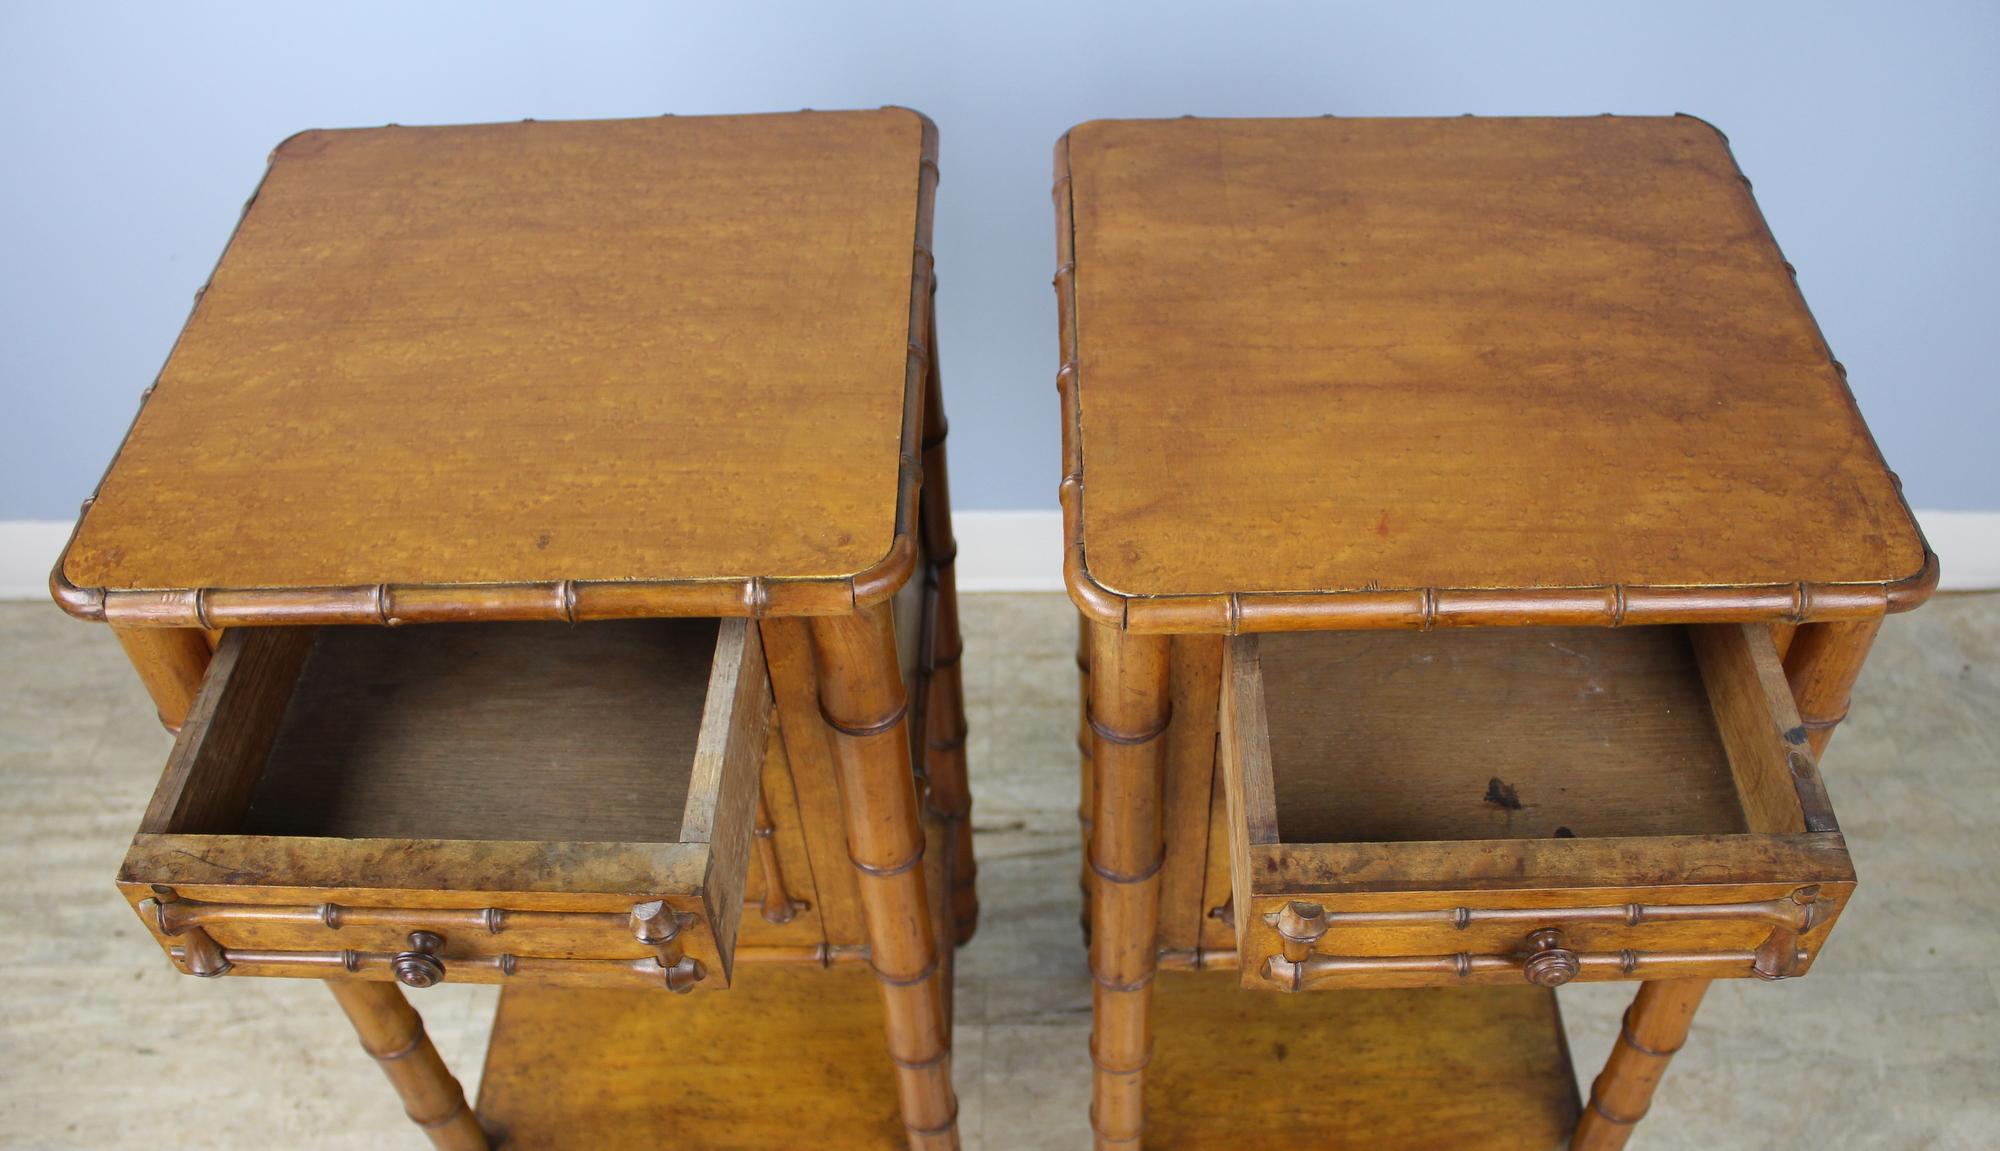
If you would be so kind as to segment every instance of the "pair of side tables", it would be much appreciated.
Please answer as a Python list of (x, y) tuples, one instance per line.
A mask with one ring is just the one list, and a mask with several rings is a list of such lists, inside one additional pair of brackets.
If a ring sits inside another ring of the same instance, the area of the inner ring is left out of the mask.
[[(111, 624), (177, 740), (118, 884), (182, 971), (322, 978), (438, 1147), (956, 1147), (950, 1065), (952, 958), (977, 921), (930, 241), (937, 132), (922, 116), (887, 111), (314, 132), (284, 142), (52, 578), (68, 611)], [(1712, 978), (1798, 976), (1811, 967), (1855, 879), (1815, 765), (1883, 615), (1921, 603), (1937, 572), (1720, 135), (1693, 118), (1091, 122), (1064, 137), (1056, 162), (1066, 583), (1082, 614), (1086, 919), (1094, 997), (1092, 1125), (1100, 1148), (1613, 1148), (1625, 1143)], [(505, 985), (476, 1110), (443, 1066), (403, 993), (448, 979)], [(1578, 1097), (1552, 989), (1572, 980), (1638, 981), (1622, 1039), (1586, 1102)]]

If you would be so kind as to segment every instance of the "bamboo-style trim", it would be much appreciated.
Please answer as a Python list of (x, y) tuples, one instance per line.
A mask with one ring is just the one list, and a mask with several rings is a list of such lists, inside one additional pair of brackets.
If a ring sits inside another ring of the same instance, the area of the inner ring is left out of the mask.
[(979, 907), (976, 888), (977, 866), (972, 847), (971, 800), (966, 764), (967, 723), (964, 710), (962, 671), (963, 639), (959, 622), (955, 568), (957, 545), (952, 525), (946, 446), (949, 427), (944, 413), (935, 303), (937, 279), (931, 276), (925, 310), (928, 354), (923, 421), (922, 465), (924, 486), (920, 494), (919, 518), (925, 565), (921, 637), (916, 682), (923, 771), (929, 783), (926, 800), (943, 825), (953, 944), (964, 945), (976, 931)]
[[(51, 597), (71, 616), (133, 628), (262, 626), (316, 624), (382, 625), (489, 620), (570, 622), (634, 618), (699, 617), (835, 616), (889, 600), (916, 571), (918, 490), (923, 478), (921, 416), (929, 359), (924, 330), (932, 271), (931, 241), (938, 170), (938, 131), (930, 118), (909, 109), (921, 122), (921, 145), (915, 180), (916, 203), (903, 421), (899, 450), (893, 541), (880, 561), (851, 575), (786, 578), (758, 575), (679, 580), (564, 580), (476, 584), (368, 584), (308, 588), (286, 587), (131, 589), (77, 586), (64, 571), (79, 528), (118, 458), (117, 452), (87, 499), (49, 577)], [(157, 377), (141, 396), (140, 412), (158, 384)], [(234, 231), (216, 262), (217, 269), (236, 239)], [(243, 208), (245, 217), (257, 197), (254, 192)], [(198, 310), (207, 281), (194, 297)]]
[[(819, 684), (820, 711), (828, 720), (837, 770), (847, 845), (882, 1003), (890, 1057), (895, 1064), (903, 1121), (913, 1151), (955, 1151), (957, 1103), (950, 1077), (950, 1030), (940, 957), (944, 952), (934, 923), (925, 870), (919, 866), (926, 842), (908, 732), (900, 721), (907, 712), (892, 611), (880, 603), (847, 616), (813, 621), (813, 656)], [(895, 716), (899, 722), (881, 725), (882, 716)]]
[(438, 1151), (487, 1151), (489, 1141), (465, 1098), (461, 1086), (449, 1072), (424, 1029), (422, 1020), (396, 987), (377, 983), (329, 982), (329, 989), (355, 1028), (363, 1049), (377, 1062), (399, 1096), (411, 1121), (424, 1131)]
[(1098, 1148), (1136, 1146), (1144, 1126), (1144, 1072), (1153, 1052), (1149, 1005), (1157, 963), (1160, 875), (1163, 860), (1163, 786), (1171, 649), (1166, 637), (1136, 636), (1107, 626), (1091, 627), (1089, 712), (1092, 717), (1093, 815), (1087, 858), (1091, 887), (1090, 967), (1093, 978), (1093, 1025), (1090, 1049), (1094, 1067), (1091, 1123)]
[[(444, 982), (486, 984), (522, 982), (583, 987), (663, 988), (680, 994), (690, 991), (706, 979), (707, 971), (702, 962), (687, 956), (668, 966), (652, 956), (626, 959), (575, 959), (505, 954), (443, 959), (435, 976), (424, 982), (411, 981), (403, 965), (410, 952), (363, 951), (357, 950), (298, 951), (222, 948), (226, 974), (249, 976), (293, 976), (329, 980), (352, 979), (376, 982), (400, 982), (412, 986), (429, 986)], [(176, 964), (187, 965), (187, 949), (177, 945), (167, 951)]]
[[(1543, 987), (1575, 982), (1752, 976), (1776, 981), (1791, 975), (1765, 975), (1757, 968), (1761, 950), (1732, 950), (1669, 952), (1625, 951), (1566, 954), (1573, 968), (1558, 978), (1536, 977), (1533, 966), (1537, 954), (1452, 954), (1393, 956), (1336, 956), (1313, 954), (1297, 964), (1279, 955), (1268, 956), (1260, 971), (1266, 982), (1282, 991), (1297, 992), (1369, 977), (1420, 976), (1446, 978), (1461, 986), (1511, 985), (1523, 981)], [(1801, 951), (1793, 959), (1802, 966), (1807, 956)]]
[(1158, 970), (1183, 971), (1233, 970), (1240, 966), (1240, 953), (1235, 949), (1212, 949), (1197, 947), (1190, 949), (1162, 949), (1157, 953), (1156, 960)]
[[(1608, 626), (1742, 622), (1802, 622), (1869, 618), (1916, 608), (1935, 590), (1939, 576), (1938, 558), (1924, 540), (1924, 562), (1916, 573), (1885, 583), (1788, 582), (1769, 584), (1677, 586), (1613, 584), (1569, 587), (1489, 588), (1424, 587), (1359, 591), (1311, 590), (1144, 595), (1123, 592), (1100, 583), (1089, 571), (1084, 536), (1085, 463), (1082, 430), (1082, 386), (1076, 310), (1077, 262), (1073, 181), (1067, 132), (1055, 145), (1053, 196), (1057, 219), (1057, 269), (1053, 281), (1058, 300), (1060, 364), (1056, 382), (1060, 399), (1063, 472), (1059, 493), (1065, 534), (1064, 579), (1073, 602), (1093, 622), (1143, 634), (1246, 633), (1307, 630), (1428, 629), (1444, 626)], [(1844, 370), (1820, 337), (1851, 407), (1854, 403)]]
[[(1264, 919), (1288, 939), (1315, 941), (1334, 928), (1360, 926), (1392, 927), (1411, 926), (1449, 926), (1460, 929), (1488, 923), (1518, 923), (1542, 925), (1607, 924), (1635, 927), (1671, 922), (1744, 920), (1805, 932), (1823, 923), (1833, 909), (1833, 901), (1819, 897), (1818, 887), (1804, 887), (1787, 897), (1752, 902), (1700, 904), (1625, 904), (1578, 907), (1457, 907), (1430, 909), (1363, 911), (1326, 911), (1315, 904), (1289, 903), (1284, 911), (1267, 915)], [(1286, 934), (1286, 915), (1304, 910), (1319, 927), (1317, 932)]]
[(1696, 978), (1645, 982), (1624, 1017), (1619, 1039), (1599, 1076), (1593, 1082), (1590, 1098), (1569, 1143), (1570, 1151), (1617, 1151), (1625, 1146), (1636, 1123), (1647, 1113), (1655, 1091), (1673, 1055), (1685, 1044), (1692, 1018), (1710, 983), (1707, 979)]

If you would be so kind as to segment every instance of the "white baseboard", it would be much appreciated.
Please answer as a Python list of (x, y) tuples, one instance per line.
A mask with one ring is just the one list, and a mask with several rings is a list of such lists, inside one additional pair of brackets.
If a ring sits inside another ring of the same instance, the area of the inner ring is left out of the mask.
[[(953, 523), (959, 546), (956, 575), (961, 592), (1061, 592), (1061, 513), (1054, 510), (957, 511)], [(1941, 590), (2000, 590), (2000, 511), (1919, 511), (1915, 513), (1942, 565)], [(0, 600), (47, 600), (47, 578), (72, 526), (63, 521), (0, 521)]]
[(57, 559), (69, 537), (73, 524), (67, 521), (0, 521), (0, 600), (50, 600), (48, 580)]
[(959, 548), (955, 569), (958, 589), (963, 593), (1064, 591), (1062, 576), (1062, 521), (1059, 509), (1006, 511), (954, 510), (953, 529)]

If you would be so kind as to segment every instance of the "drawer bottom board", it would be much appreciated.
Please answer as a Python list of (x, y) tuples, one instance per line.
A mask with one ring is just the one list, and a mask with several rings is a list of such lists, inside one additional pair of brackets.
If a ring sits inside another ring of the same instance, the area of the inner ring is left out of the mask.
[(903, 1145), (903, 1131), (874, 974), (865, 963), (822, 968), (745, 963), (727, 993), (683, 995), (649, 992), (509, 988), (501, 997), (479, 1095), (478, 1113), (499, 1147), (528, 1149), (679, 1147), (708, 1151), (768, 1151), (809, 1146), (837, 1151), (890, 1151)]
[(1156, 976), (1152, 1015), (1156, 1048), (1147, 1079), (1146, 1147), (1151, 1151), (1295, 1151), (1302, 1147), (1365, 1147), (1373, 1151), (1549, 1151), (1565, 1146), (1579, 1114), (1579, 1099), (1554, 992), (1533, 987), (1331, 991), (1297, 995), (1264, 995), (1239, 988), (1234, 972), (1160, 972)]

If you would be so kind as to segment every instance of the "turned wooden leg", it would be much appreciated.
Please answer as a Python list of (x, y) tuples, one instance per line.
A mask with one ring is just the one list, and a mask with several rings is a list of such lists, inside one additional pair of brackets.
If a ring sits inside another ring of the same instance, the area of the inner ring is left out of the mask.
[(967, 727), (964, 709), (961, 664), (963, 646), (956, 598), (955, 563), (957, 547), (952, 528), (945, 446), (948, 427), (944, 414), (938, 360), (934, 300), (928, 316), (928, 360), (922, 465), (921, 526), (932, 585), (932, 613), (925, 706), (926, 744), (923, 764), (931, 786), (931, 802), (944, 821), (949, 853), (950, 894), (955, 942), (968, 943), (977, 928), (978, 906), (966, 758)]
[(958, 1144), (941, 971), (923, 865), (925, 839), (905, 722), (907, 706), (897, 660), (893, 618), (886, 603), (845, 616), (817, 618), (811, 622), (822, 713), (832, 732), (850, 860), (853, 864), (872, 960), (884, 1006), (890, 1052), (896, 1064), (902, 1112), (912, 1151), (952, 1151)]
[(363, 1048), (376, 1060), (400, 1097), (411, 1121), (423, 1128), (439, 1151), (485, 1151), (490, 1145), (457, 1080), (450, 1073), (423, 1028), (422, 1020), (395, 983), (355, 980), (331, 980), (326, 983), (359, 1034)]
[(1784, 668), (1815, 759), (1822, 754), (1836, 726), (1847, 714), (1851, 689), (1861, 669), (1882, 621), (1881, 617), (1859, 620), (1812, 623), (1798, 626), (1784, 655)]
[(1695, 1011), (1711, 981), (1704, 979), (1644, 981), (1624, 1018), (1619, 1039), (1592, 1088), (1591, 1097), (1570, 1142), (1571, 1151), (1614, 1151), (1625, 1146), (1635, 1124), (1645, 1115), (1670, 1059), (1684, 1043)]
[(1169, 639), (1164, 636), (1139, 636), (1101, 625), (1092, 626), (1089, 725), (1092, 730), (1094, 781), (1088, 864), (1093, 875), (1090, 963), (1093, 976), (1093, 1127), (1097, 1149), (1137, 1149), (1143, 1132), (1143, 1077), (1151, 1055), (1150, 1000), (1156, 964), (1160, 871), (1163, 861), (1162, 778), (1169, 713)]
[(1078, 815), (1082, 850), (1079, 883), (1081, 895), (1080, 922), (1086, 947), (1091, 939), (1092, 895), (1093, 886), (1089, 852), (1092, 821), (1093, 790), (1092, 735), (1089, 724), (1090, 706), (1090, 669), (1089, 656), (1092, 628), (1089, 619), (1078, 612), (1078, 641), (1076, 659), (1079, 683), (1079, 698), (1077, 732), (1080, 766), (1080, 779)]
[(138, 628), (113, 625), (112, 630), (154, 702), (161, 722), (169, 731), (178, 732), (198, 691), (212, 653), (206, 633), (196, 628)]

